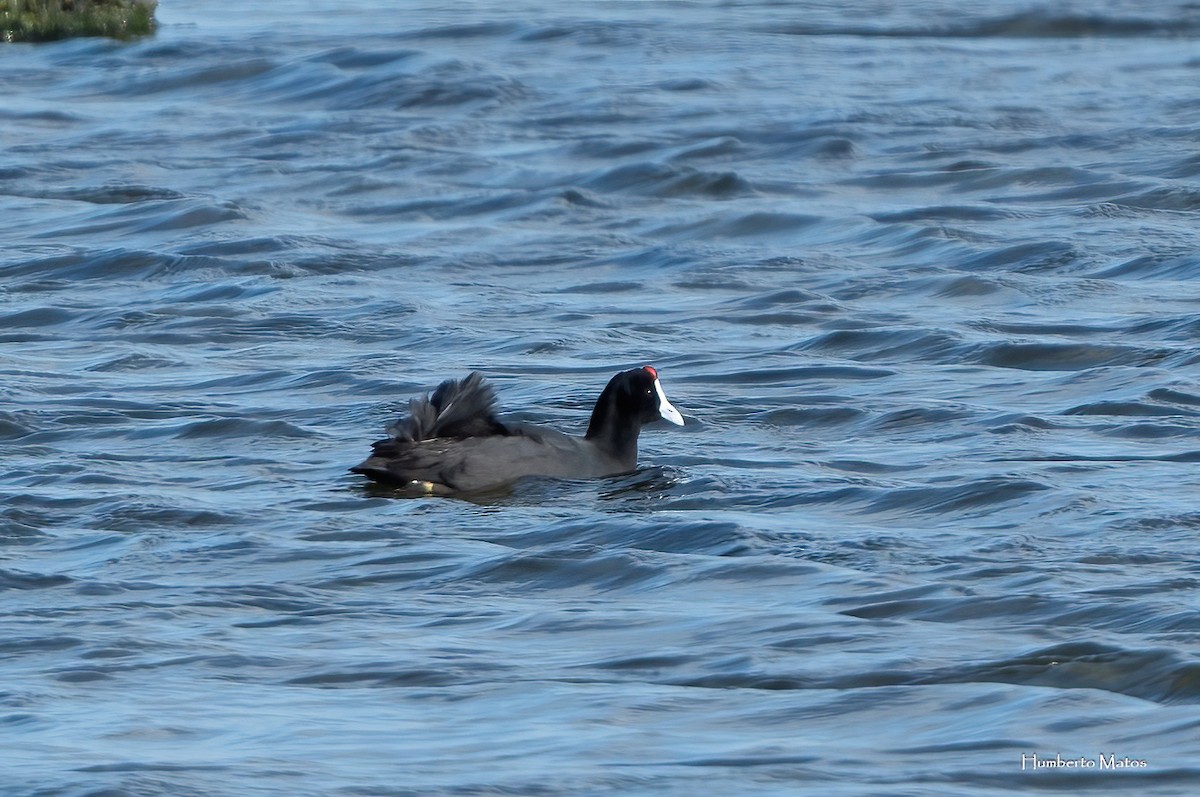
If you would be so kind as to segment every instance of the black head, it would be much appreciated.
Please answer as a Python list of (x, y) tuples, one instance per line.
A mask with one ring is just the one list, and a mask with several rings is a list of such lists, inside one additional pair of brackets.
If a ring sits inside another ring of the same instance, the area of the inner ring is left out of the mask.
[(650, 365), (616, 374), (609, 382), (596, 403), (586, 436), (589, 439), (604, 437), (614, 438), (614, 442), (621, 443), (630, 431), (634, 442), (641, 425), (662, 419), (681, 426), (685, 424), (682, 415), (667, 399), (659, 381), (657, 371)]

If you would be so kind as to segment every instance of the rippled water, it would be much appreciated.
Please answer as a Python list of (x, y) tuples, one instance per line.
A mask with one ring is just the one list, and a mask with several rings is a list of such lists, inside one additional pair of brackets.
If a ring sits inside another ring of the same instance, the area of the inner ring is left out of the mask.
[[(1193, 794), (1200, 779), (1200, 573), (1199, 530), (1200, 333), (1200, 10), (1194, 3), (696, 2), (262, 3), (246, 9), (203, 0), (161, 4), (158, 36), (129, 44), (92, 40), (0, 47), (1, 491), (0, 779), (5, 796), (770, 794), (997, 795), (1011, 792)], [(413, 395), (474, 368), (486, 372), (514, 416), (577, 431), (609, 375), (652, 362), (688, 426), (645, 430), (638, 473), (596, 482), (530, 481), (490, 500), (400, 499), (346, 472)], [(1054, 769), (1029, 765), (1031, 755), (1091, 762)], [(1147, 762), (1116, 773), (1099, 756)]]

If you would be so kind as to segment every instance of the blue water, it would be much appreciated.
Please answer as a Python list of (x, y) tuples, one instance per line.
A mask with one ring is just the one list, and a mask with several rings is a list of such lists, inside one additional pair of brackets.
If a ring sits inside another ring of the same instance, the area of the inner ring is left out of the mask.
[[(1200, 470), (1200, 8), (1189, 2), (687, 2), (265, 3), (246, 8), (199, 0), (161, 5), (156, 36), (128, 43), (92, 40), (0, 47), (0, 608), (0, 792), (7, 797), (408, 797), (432, 795), (820, 795), (1195, 794), (1200, 778)], [(615, 371), (651, 362), (688, 425), (645, 429), (638, 473), (594, 482), (527, 481), (486, 500), (402, 499), (347, 472), (413, 396), (476, 368), (491, 379), (510, 417), (582, 432), (595, 395)], [(1030, 756), (1086, 762), (1037, 768)]]

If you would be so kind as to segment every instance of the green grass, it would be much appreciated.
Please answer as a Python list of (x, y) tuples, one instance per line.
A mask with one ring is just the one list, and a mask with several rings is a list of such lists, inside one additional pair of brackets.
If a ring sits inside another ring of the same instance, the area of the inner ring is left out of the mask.
[(155, 26), (154, 13), (157, 0), (0, 0), (0, 41), (45, 41), (82, 36), (103, 36), (117, 38), (128, 38), (152, 33)]

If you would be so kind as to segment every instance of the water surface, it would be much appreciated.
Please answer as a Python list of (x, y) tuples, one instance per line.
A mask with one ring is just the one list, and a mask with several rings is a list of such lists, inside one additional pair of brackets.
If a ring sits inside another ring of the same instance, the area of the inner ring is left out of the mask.
[[(160, 6), (158, 35), (130, 43), (84, 40), (0, 48), (0, 446), (2, 450), (0, 686), (4, 793), (21, 797), (722, 794), (987, 795), (1043, 793), (1192, 795), (1200, 778), (1200, 558), (1196, 554), (1200, 405), (1200, 153), (1200, 13), (1192, 3), (1081, 2), (1054, 4), (687, 2), (268, 3), (245, 10), (204, 0)], [(688, 425), (645, 430), (638, 473), (596, 482), (528, 481), (487, 500), (401, 500), (346, 472), (412, 396), (475, 368), (488, 374), (511, 416), (578, 432), (612, 372), (652, 362)], [(1020, 768), (1033, 755), (1091, 760), (1093, 768)], [(1100, 755), (1147, 762), (1119, 772), (1098, 767)]]

